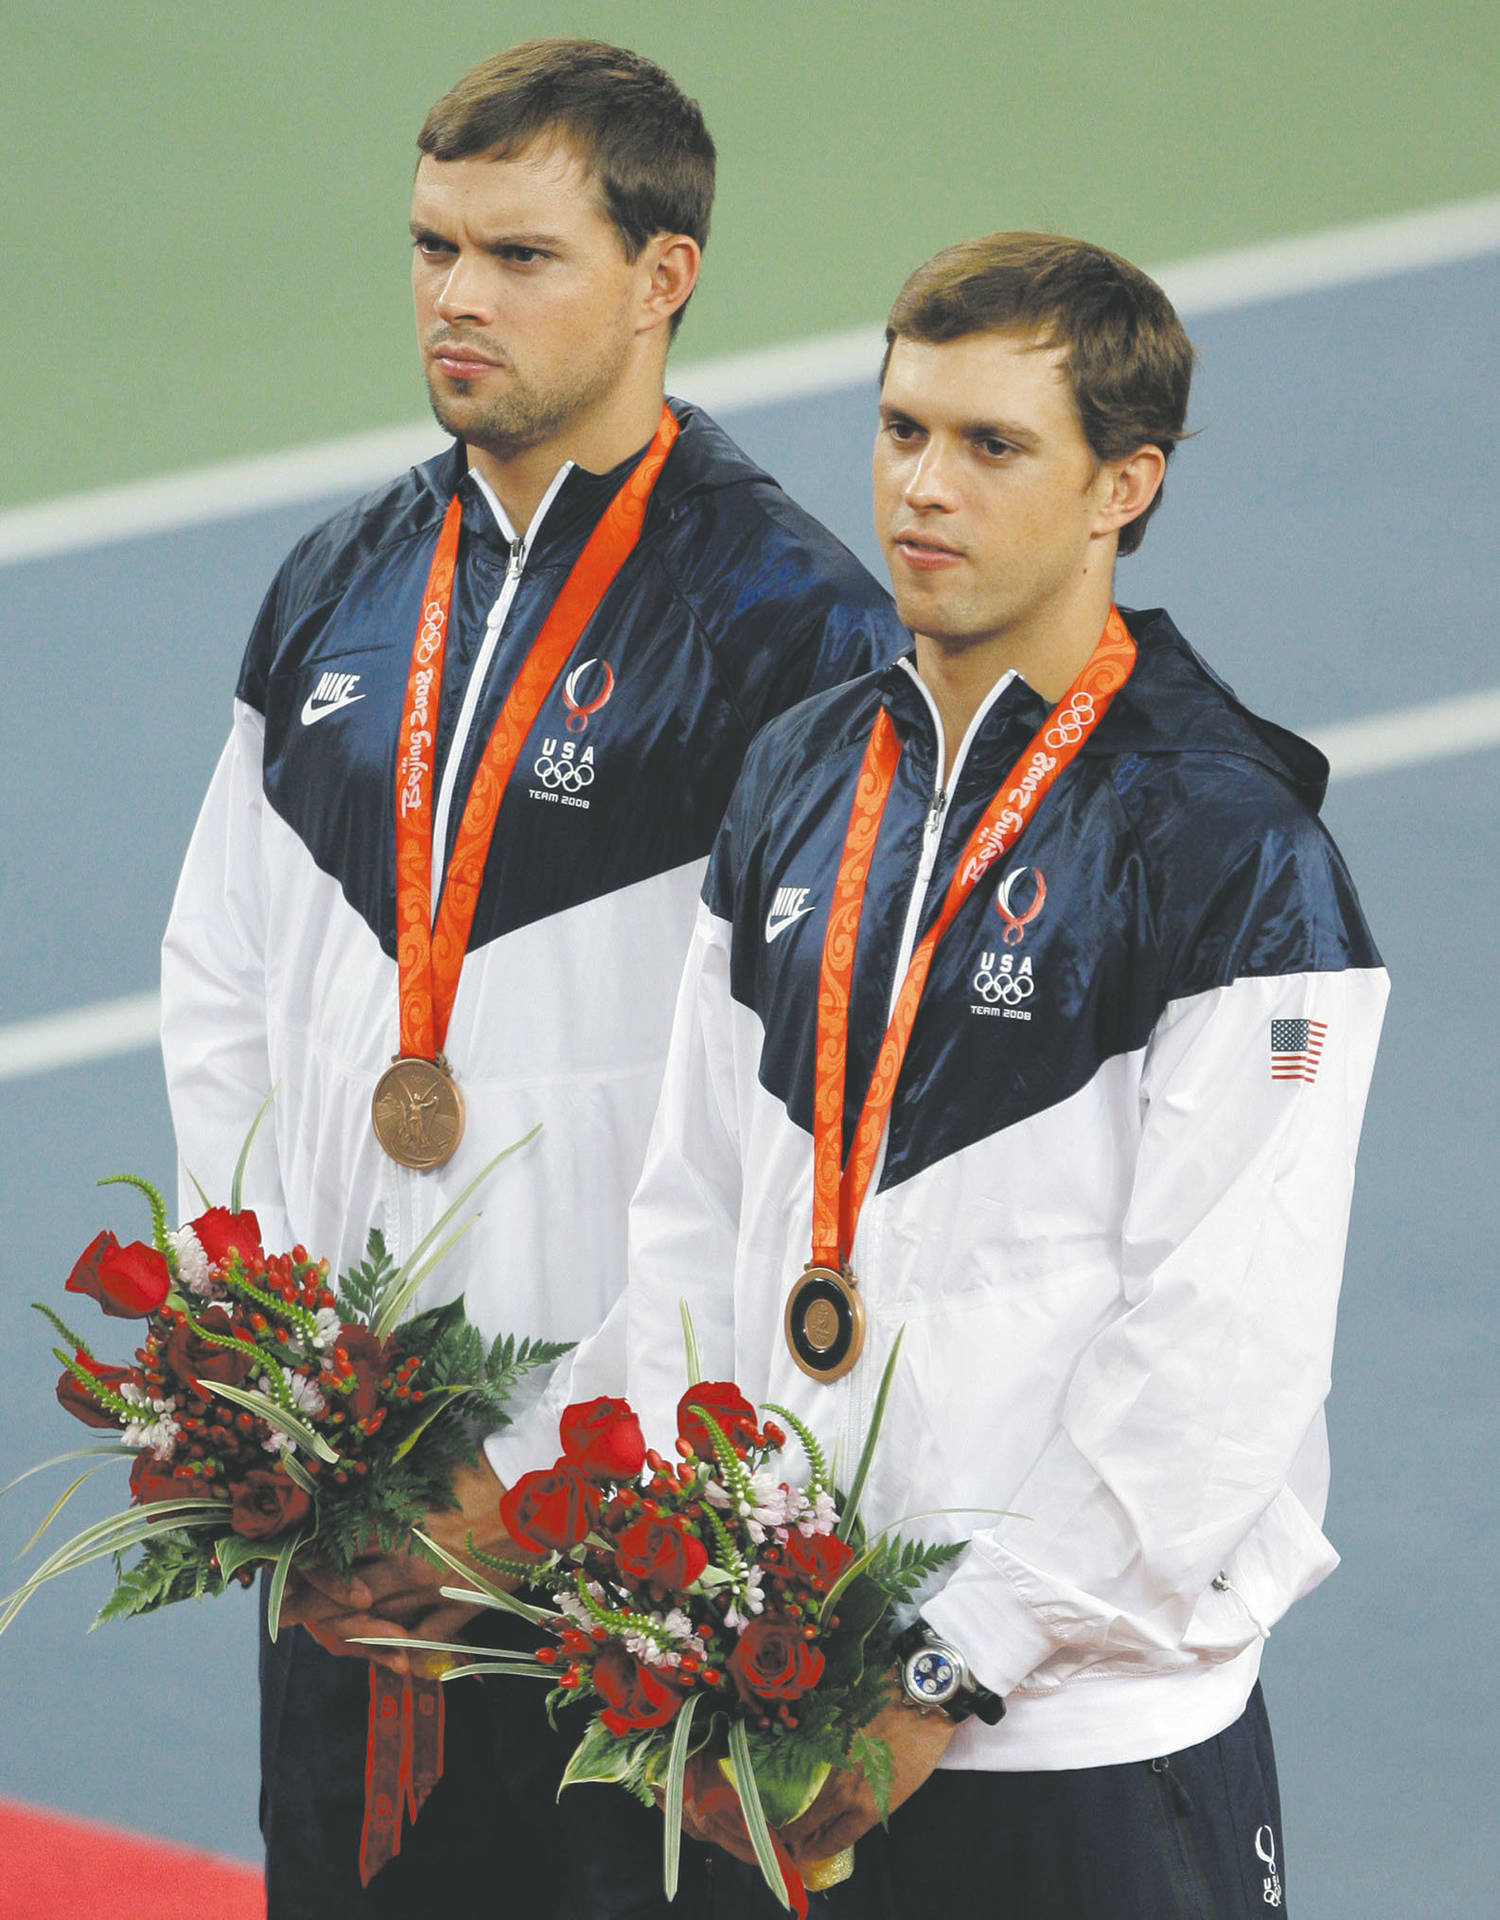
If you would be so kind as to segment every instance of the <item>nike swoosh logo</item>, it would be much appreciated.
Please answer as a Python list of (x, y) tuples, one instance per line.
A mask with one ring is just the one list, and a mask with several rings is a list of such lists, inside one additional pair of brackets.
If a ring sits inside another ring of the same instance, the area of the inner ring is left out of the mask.
[(771, 943), (790, 926), (813, 910), (814, 903), (810, 903), (788, 914), (778, 916), (774, 914), (768, 915), (765, 925), (765, 939), (767, 944)]
[(310, 695), (304, 703), (301, 712), (302, 723), (307, 726), (365, 698), (363, 694), (351, 694), (331, 702), (318, 703), (315, 696)]

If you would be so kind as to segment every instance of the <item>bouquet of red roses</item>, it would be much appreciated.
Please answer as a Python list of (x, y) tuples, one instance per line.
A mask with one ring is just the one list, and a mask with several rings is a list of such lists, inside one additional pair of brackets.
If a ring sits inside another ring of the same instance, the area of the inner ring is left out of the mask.
[(473, 1434), (506, 1423), (503, 1401), (525, 1371), (557, 1359), (567, 1346), (502, 1337), (488, 1347), (466, 1319), (461, 1299), (402, 1321), (418, 1287), (450, 1245), (442, 1236), (492, 1162), (399, 1269), (372, 1231), (365, 1260), (337, 1282), (302, 1247), (267, 1255), (254, 1213), (239, 1206), (243, 1154), (228, 1207), (214, 1207), (172, 1232), (158, 1192), (134, 1176), (113, 1177), (144, 1192), (152, 1210), (152, 1240), (121, 1245), (111, 1231), (100, 1233), (75, 1264), (65, 1291), (93, 1299), (106, 1315), (141, 1322), (141, 1339), (129, 1363), (106, 1362), (48, 1306), (34, 1303), (63, 1339), (57, 1397), (67, 1412), (111, 1439), (29, 1471), (97, 1454), (106, 1457), (72, 1483), (42, 1526), (106, 1459), (129, 1458), (131, 1505), (57, 1548), (0, 1607), (0, 1632), (46, 1580), (109, 1554), (116, 1561), (117, 1583), (98, 1618), (122, 1617), (253, 1581), (255, 1562), (271, 1562), (270, 1619), (274, 1638), (289, 1570), (298, 1554), (312, 1555), (347, 1578), (370, 1543), (427, 1552), (413, 1525), (432, 1508), (451, 1506), (453, 1468), (477, 1458)]
[[(533, 1607), (450, 1561), (467, 1583), (448, 1594), (520, 1612), (556, 1639), (533, 1657), (496, 1653), (453, 1671), (527, 1673), (553, 1679), (551, 1705), (582, 1699), (598, 1703), (562, 1782), (612, 1781), (665, 1808), (665, 1886), (669, 1899), (676, 1891), (684, 1774), (690, 1754), (710, 1749), (737, 1796), (764, 1876), (781, 1903), (806, 1911), (802, 1880), (771, 1832), (807, 1809), (834, 1767), (860, 1767), (883, 1814), (891, 1776), (890, 1750), (865, 1731), (887, 1701), (898, 1606), (921, 1582), (963, 1550), (963, 1542), (926, 1546), (888, 1534), (867, 1540), (857, 1515), (900, 1340), (881, 1383), (873, 1422), (847, 1496), (837, 1495), (816, 1437), (788, 1410), (768, 1403), (764, 1421), (732, 1382), (697, 1382), (680, 1400), (674, 1460), (647, 1449), (637, 1417), (624, 1400), (603, 1398), (567, 1407), (560, 1420), (561, 1455), (551, 1468), (523, 1475), (501, 1499), (501, 1516), (515, 1545), (546, 1557), (540, 1562), (504, 1562), (473, 1554), (497, 1574), (522, 1576), (547, 1602)], [(806, 1456), (807, 1478), (794, 1483), (778, 1458), (791, 1429)]]

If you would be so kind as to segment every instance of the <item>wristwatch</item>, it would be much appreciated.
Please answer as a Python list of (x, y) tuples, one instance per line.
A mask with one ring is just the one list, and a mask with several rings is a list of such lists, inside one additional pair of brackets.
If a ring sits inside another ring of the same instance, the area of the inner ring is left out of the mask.
[(992, 1726), (1005, 1715), (1005, 1704), (1002, 1698), (974, 1680), (962, 1655), (933, 1631), (925, 1622), (918, 1618), (896, 1641), (896, 1672), (903, 1700), (923, 1710), (938, 1708), (956, 1723), (974, 1716)]

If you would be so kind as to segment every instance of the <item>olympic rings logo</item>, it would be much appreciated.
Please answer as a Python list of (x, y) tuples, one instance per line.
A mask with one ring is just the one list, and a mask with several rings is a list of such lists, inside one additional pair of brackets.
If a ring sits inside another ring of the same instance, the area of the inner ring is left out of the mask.
[(555, 743), (550, 740), (534, 764), (534, 772), (544, 787), (574, 795), (593, 783), (595, 772), (593, 764), (574, 760), (566, 755), (555, 757), (549, 750)]
[(1035, 988), (1029, 961), (1023, 961), (1020, 970), (1013, 971), (1013, 956), (1007, 955), (1001, 960), (999, 971), (995, 970), (996, 952), (990, 951), (982, 954), (980, 967), (973, 979), (973, 990), (989, 1005), (1003, 1004), (1012, 1007), (1018, 1006), (1033, 995)]
[(445, 609), (440, 602), (430, 601), (423, 610), (423, 623), (417, 635), (417, 650), (420, 663), (425, 666), (443, 640), (446, 621)]
[(1084, 689), (1074, 695), (1067, 708), (1059, 712), (1044, 736), (1045, 744), (1055, 750), (1077, 745), (1096, 718), (1093, 696)]

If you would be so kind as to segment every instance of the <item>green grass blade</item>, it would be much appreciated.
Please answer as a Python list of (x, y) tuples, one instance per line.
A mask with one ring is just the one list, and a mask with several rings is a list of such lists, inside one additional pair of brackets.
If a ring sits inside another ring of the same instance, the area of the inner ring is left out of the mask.
[(440, 1240), (459, 1211), (504, 1160), (530, 1142), (542, 1128), (539, 1123), (526, 1134), (502, 1150), (472, 1179), (443, 1212), (391, 1279), (386, 1293), (370, 1324), (377, 1337), (386, 1338), (397, 1321), (388, 1313), (388, 1304), (394, 1294), (406, 1291), (411, 1275), (435, 1244)]
[(846, 1566), (824, 1598), (819, 1609), (818, 1619), (820, 1624), (830, 1617), (836, 1603), (848, 1586), (868, 1565), (876, 1556), (878, 1549), (872, 1546)]
[(34, 1583), (105, 1553), (125, 1551), (156, 1532), (166, 1530), (186, 1520), (211, 1515), (221, 1519), (228, 1511), (228, 1502), (203, 1500), (195, 1496), (150, 1503), (147, 1507), (131, 1507), (87, 1527), (52, 1553), (30, 1576)]
[(503, 1662), (478, 1662), (463, 1665), (446, 1670), (437, 1677), (443, 1683), (467, 1677), (489, 1674), (496, 1674), (527, 1679), (544, 1679), (555, 1683), (557, 1677), (554, 1669), (537, 1666), (526, 1666)]
[(265, 1542), (249, 1541), (238, 1535), (230, 1533), (216, 1540), (213, 1545), (225, 1583), (243, 1566), (262, 1560), (274, 1560), (276, 1555)]
[(485, 1580), (483, 1574), (450, 1553), (419, 1528), (413, 1528), (412, 1533), (440, 1561), (467, 1583), (464, 1591), (474, 1602), (513, 1612), (534, 1623), (551, 1617), (555, 1609), (539, 1608), (518, 1600), (510, 1593)]
[(904, 1324), (896, 1336), (881, 1379), (871, 1420), (837, 1532), (839, 1538), (847, 1542), (855, 1521), (882, 1424), (886, 1405), (905, 1330)]
[(242, 1210), (242, 1185), (253, 1143), (261, 1125), (270, 1109), (275, 1096), (277, 1087), (273, 1086), (254, 1117), (241, 1148), (232, 1177), (229, 1204), (229, 1212), (236, 1214)]
[(427, 1391), (423, 1415), (416, 1426), (405, 1436), (391, 1456), (393, 1463), (405, 1458), (435, 1419), (444, 1412), (448, 1401), (456, 1397), (476, 1390), (474, 1383), (465, 1382)]
[(19, 1551), (15, 1558), (24, 1558), (68, 1502), (93, 1474), (98, 1472), (107, 1462), (101, 1461), (74, 1479), (53, 1504), (23, 1547)]
[(25, 1470), (0, 1489), (0, 1498), (26, 1480), (55, 1466), (86, 1458), (107, 1456), (134, 1459), (139, 1449), (115, 1443), (107, 1443), (89, 1447), (77, 1449), (52, 1457)]
[[(669, 1902), (675, 1899), (679, 1878), (685, 1772), (692, 1721), (701, 1696), (693, 1692), (679, 1711), (673, 1734), (665, 1782), (663, 1879), (665, 1896)], [(684, 1304), (685, 1328), (691, 1326)]]
[(315, 1430), (298, 1416), (287, 1411), (265, 1397), (224, 1383), (215, 1382), (212, 1387), (215, 1395), (243, 1408), (284, 1434), (328, 1464), (337, 1464), (340, 1456)]
[(702, 1380), (701, 1362), (694, 1325), (686, 1299), (679, 1299), (679, 1305), (684, 1343), (688, 1387), (700, 1384)]
[(382, 1340), (388, 1337), (405, 1316), (407, 1310), (424, 1281), (446, 1256), (477, 1225), (477, 1213), (445, 1239), (432, 1254), (415, 1267), (409, 1262), (400, 1272), (399, 1282), (392, 1282), (371, 1322), (371, 1330)]
[(147, 1509), (134, 1509), (88, 1528), (63, 1545), (0, 1605), (0, 1635), (6, 1630), (29, 1598), (52, 1579), (101, 1557), (127, 1551), (159, 1532), (171, 1531), (188, 1519), (211, 1514), (221, 1518), (226, 1503), (185, 1500), (155, 1503)]
[(197, 1193), (205, 1211), (211, 1210), (213, 1203), (200, 1182), (192, 1170), (184, 1165), (183, 1170)]
[(281, 1464), (294, 1483), (305, 1493), (314, 1498), (318, 1497), (319, 1489), (318, 1484), (310, 1473), (294, 1455), (288, 1452), (281, 1455)]
[(282, 1604), (293, 1557), (303, 1542), (304, 1536), (300, 1531), (287, 1538), (278, 1552), (269, 1583), (267, 1595), (267, 1629), (270, 1640), (274, 1643), (278, 1637)]
[[(402, 1649), (456, 1654), (469, 1658), (480, 1658), (501, 1663), (516, 1670), (541, 1676), (551, 1673), (554, 1680), (557, 1675), (528, 1656), (512, 1650), (488, 1648), (470, 1642), (460, 1643), (409, 1637), (400, 1641)], [(349, 1644), (370, 1645), (389, 1645), (388, 1637), (372, 1636), (350, 1637)]]
[(755, 1779), (746, 1728), (741, 1720), (731, 1722), (728, 1741), (735, 1785), (753, 1849), (765, 1880), (783, 1909), (789, 1910), (790, 1904)]

